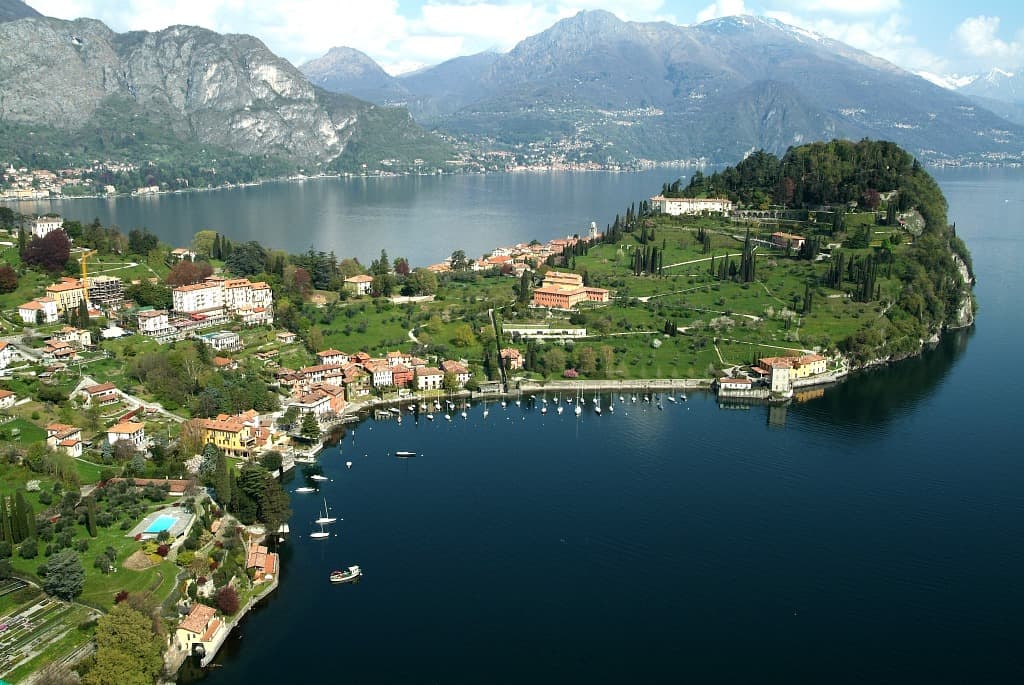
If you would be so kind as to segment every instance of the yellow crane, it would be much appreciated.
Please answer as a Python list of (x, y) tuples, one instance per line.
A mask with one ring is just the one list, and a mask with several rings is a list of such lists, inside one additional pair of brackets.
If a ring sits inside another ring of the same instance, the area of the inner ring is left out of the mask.
[(81, 281), (83, 291), (83, 295), (88, 307), (89, 301), (89, 295), (87, 275), (87, 259), (97, 254), (97, 250), (86, 250), (79, 258), (82, 276)]

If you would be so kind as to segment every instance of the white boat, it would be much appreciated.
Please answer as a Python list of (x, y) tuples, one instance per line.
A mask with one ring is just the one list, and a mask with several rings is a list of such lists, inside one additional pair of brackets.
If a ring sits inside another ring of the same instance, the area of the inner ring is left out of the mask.
[(322, 524), (319, 531), (311, 533), (310, 536), (311, 539), (325, 539), (329, 537), (330, 533), (323, 530)]
[(625, 401), (623, 396), (621, 394), (619, 397), (620, 402), (624, 402)]
[(316, 488), (311, 487), (307, 486), (303, 486), (295, 489), (295, 493), (308, 493), (315, 492)]
[(401, 412), (400, 408), (394, 407), (390, 407), (388, 411), (395, 414), (400, 414)]
[(349, 568), (345, 570), (337, 570), (330, 572), (329, 579), (331, 583), (338, 584), (351, 582), (359, 578), (362, 574), (360, 567), (357, 565), (347, 567)]
[(542, 406), (540, 411), (541, 411), (542, 414), (546, 414), (547, 412), (547, 406), (545, 405), (543, 406)]
[(676, 402), (676, 398), (671, 395), (668, 395), (666, 396), (668, 401), (674, 403)]
[(353, 462), (351, 461), (346, 461), (345, 464), (348, 469), (350, 469), (352, 466)]
[(445, 420), (447, 421), (451, 421), (452, 419), (451, 415), (447, 413), (444, 416)]
[(594, 406), (594, 412), (599, 415), (600, 415), (602, 411), (601, 406), (598, 404)]
[(582, 413), (582, 407), (578, 404), (574, 407), (574, 412), (576, 416), (580, 416)]
[(506, 408), (507, 406), (507, 402), (503, 399), (501, 402), (501, 406), (502, 408)]
[(311, 481), (312, 480), (319, 481), (324, 481), (328, 480), (328, 477), (321, 474), (314, 474), (310, 476)]
[(395, 454), (396, 457), (403, 458), (415, 457), (417, 453), (412, 451), (396, 451)]
[(324, 509), (321, 516), (317, 518), (314, 522), (322, 526), (328, 524), (336, 522), (336, 517), (329, 516), (326, 500), (324, 497)]
[(466, 411), (464, 411), (460, 412), (460, 414), (463, 419), (467, 419), (468, 417), (468, 415)]
[(429, 413), (426, 415), (428, 420), (433, 421), (434, 419), (434, 415), (431, 413)]
[(610, 403), (608, 407), (608, 411), (612, 413), (615, 411), (614, 404)]
[(559, 405), (556, 410), (557, 414), (561, 415), (563, 413), (564, 407), (560, 405)]
[(687, 397), (685, 393), (681, 394), (680, 395), (680, 399), (685, 402), (686, 400), (687, 402)]
[(485, 401), (483, 406), (483, 410), (482, 414), (483, 418), (487, 418), (489, 414), (489, 412), (487, 408), (486, 401)]

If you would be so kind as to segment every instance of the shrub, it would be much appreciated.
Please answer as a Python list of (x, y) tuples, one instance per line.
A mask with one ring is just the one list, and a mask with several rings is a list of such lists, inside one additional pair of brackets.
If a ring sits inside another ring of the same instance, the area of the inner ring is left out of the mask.
[(37, 557), (39, 552), (38, 549), (38, 544), (35, 538), (26, 538), (21, 544), (19, 548), (19, 556), (24, 559), (32, 559)]
[(165, 544), (160, 544), (157, 548), (156, 552), (160, 557), (165, 557), (169, 554), (170, 549), (169, 545)]
[(116, 605), (128, 599), (129, 593), (125, 590), (121, 590), (115, 595), (114, 602)]
[(217, 605), (225, 615), (233, 615), (238, 611), (240, 604), (238, 595), (236, 590), (232, 586), (227, 586), (220, 589), (216, 596)]

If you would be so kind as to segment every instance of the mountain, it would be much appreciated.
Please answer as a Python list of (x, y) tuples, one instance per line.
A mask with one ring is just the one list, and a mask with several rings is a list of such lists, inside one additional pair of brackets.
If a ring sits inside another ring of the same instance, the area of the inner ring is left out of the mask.
[(820, 35), (767, 18), (744, 16), (718, 19), (693, 26), (622, 21), (605, 11), (586, 11), (560, 21), (542, 33), (524, 39), (507, 54), (463, 58), (395, 79), (416, 97), (406, 102), (417, 121), (454, 135), (491, 145), (543, 145), (560, 150), (566, 160), (623, 161), (637, 158), (730, 160), (760, 147), (779, 154), (792, 144), (824, 137), (891, 139), (926, 161), (938, 162), (1019, 158), (1024, 147), (1024, 130), (967, 100), (876, 57)]
[(410, 94), (398, 80), (386, 73), (377, 63), (364, 53), (356, 49), (345, 47), (335, 47), (322, 57), (307, 62), (299, 66), (299, 70), (315, 85), (329, 91), (349, 94), (362, 99), (379, 104), (388, 104), (405, 101)]
[(344, 155), (348, 142), (358, 136), (365, 150), (376, 150), (377, 162), (386, 157), (393, 169), (396, 156), (389, 149), (389, 139), (396, 134), (386, 126), (399, 126), (411, 159), (445, 160), (449, 147), (418, 128), (404, 112), (381, 119), (375, 105), (355, 98), (336, 96), (314, 87), (293, 65), (273, 54), (260, 40), (248, 35), (223, 35), (197, 27), (173, 26), (158, 32), (115, 33), (100, 21), (85, 19), (67, 21), (45, 18), (29, 18), (0, 24), (0, 154), (37, 160), (67, 155), (73, 159), (117, 155), (136, 160), (174, 160), (182, 164), (226, 167), (228, 160), (260, 166), (331, 169)]
[(0, 0), (0, 22), (13, 21), (19, 19), (33, 17), (41, 17), (41, 14), (20, 0)]
[(958, 89), (960, 93), (972, 98), (981, 98), (1010, 103), (1024, 104), (1024, 71), (1019, 70), (1009, 71), (996, 68), (984, 75), (977, 77), (968, 84)]

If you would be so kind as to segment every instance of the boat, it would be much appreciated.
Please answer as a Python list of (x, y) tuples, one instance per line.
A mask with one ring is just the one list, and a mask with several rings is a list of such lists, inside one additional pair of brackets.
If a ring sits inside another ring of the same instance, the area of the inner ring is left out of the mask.
[(319, 481), (324, 481), (328, 480), (328, 477), (321, 474), (314, 474), (310, 476), (311, 481), (312, 480)]
[(580, 416), (582, 413), (582, 407), (578, 404), (574, 407), (574, 412), (576, 416)]
[(685, 393), (681, 394), (680, 395), (680, 399), (685, 402), (687, 401), (687, 397)]
[(396, 451), (395, 454), (396, 457), (403, 458), (415, 457), (418, 453), (411, 451)]
[(345, 464), (348, 469), (351, 469), (353, 462), (351, 461), (346, 461)]
[(315, 492), (316, 488), (311, 487), (307, 486), (303, 486), (295, 489), (295, 493), (308, 493)]
[(346, 583), (354, 581), (359, 578), (362, 574), (360, 567), (357, 565), (347, 567), (349, 568), (345, 570), (336, 570), (331, 572), (329, 576), (330, 582), (336, 584)]
[(446, 421), (451, 421), (452, 419), (451, 415), (447, 413), (445, 413), (444, 417)]
[(400, 408), (392, 407), (390, 407), (388, 411), (395, 414), (400, 414), (401, 412)]
[(669, 402), (675, 403), (676, 401), (675, 397), (674, 397), (671, 395), (667, 395), (666, 397)]
[(468, 415), (466, 411), (461, 411), (460, 414), (463, 419), (467, 419), (468, 417)]
[(610, 403), (608, 407), (608, 411), (612, 413), (614, 413), (615, 410), (614, 405), (613, 403)]
[(428, 413), (426, 416), (428, 420), (432, 421), (434, 420), (434, 416), (433, 413)]
[(556, 410), (557, 414), (561, 415), (563, 413), (564, 407), (560, 405), (558, 405)]
[(310, 536), (311, 539), (325, 539), (329, 537), (330, 533), (323, 530), (323, 525), (321, 524), (319, 531), (311, 533)]
[(321, 525), (328, 524), (336, 522), (336, 517), (329, 516), (326, 498), (324, 498), (324, 509), (322, 515), (315, 520), (314, 522)]
[(541, 411), (542, 414), (546, 414), (547, 412), (547, 406), (545, 405), (543, 406), (542, 406), (540, 411)]
[(594, 408), (594, 412), (599, 415), (601, 414), (602, 410), (600, 401), (600, 397), (596, 392), (593, 398)]

